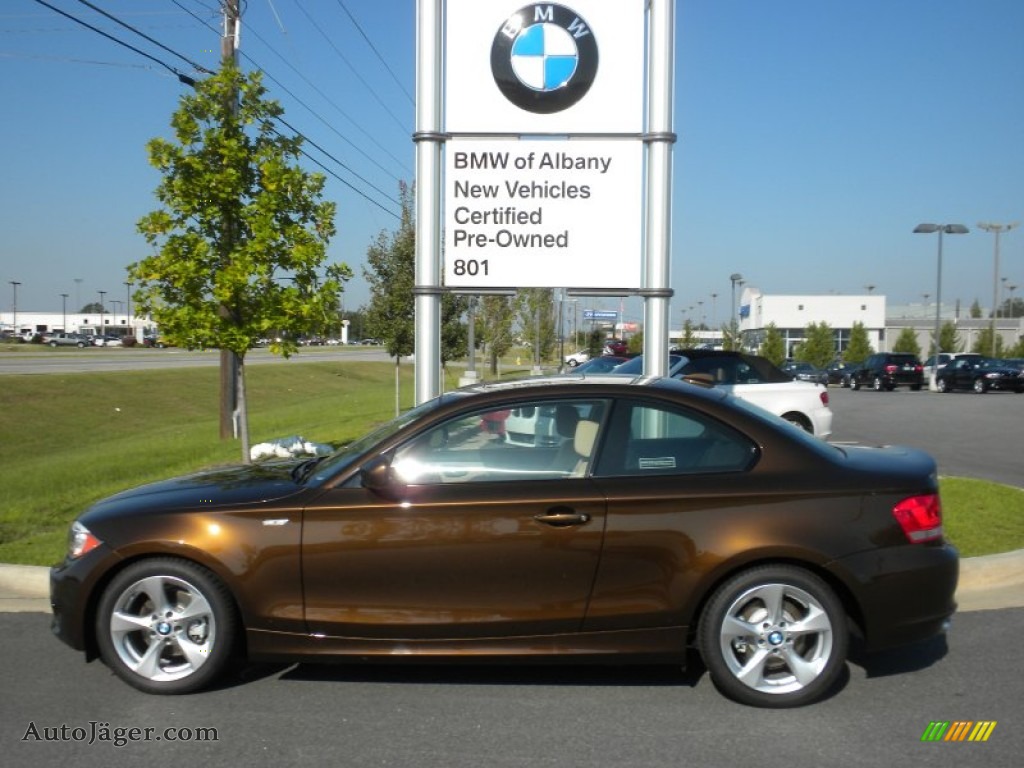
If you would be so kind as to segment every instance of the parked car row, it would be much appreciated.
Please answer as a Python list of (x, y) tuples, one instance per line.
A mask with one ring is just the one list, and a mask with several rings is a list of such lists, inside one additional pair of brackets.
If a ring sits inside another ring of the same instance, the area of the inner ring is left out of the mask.
[[(936, 388), (940, 393), (966, 389), (981, 394), (991, 391), (1010, 391), (1024, 394), (1024, 361), (991, 358), (977, 353), (941, 353), (938, 357), (938, 365), (935, 375)], [(935, 356), (930, 357), (923, 366), (914, 355), (906, 353), (880, 353), (871, 356), (861, 364), (850, 367), (843, 373), (842, 386), (857, 390), (867, 386), (876, 391), (891, 391), (903, 385), (917, 392), (929, 383)]]

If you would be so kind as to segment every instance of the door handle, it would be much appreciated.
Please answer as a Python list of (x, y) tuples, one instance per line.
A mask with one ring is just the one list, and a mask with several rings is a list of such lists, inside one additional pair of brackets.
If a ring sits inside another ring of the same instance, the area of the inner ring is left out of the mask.
[(555, 527), (566, 527), (585, 524), (589, 522), (592, 517), (586, 513), (579, 513), (568, 510), (562, 511), (551, 511), (535, 515), (534, 519), (542, 523)]

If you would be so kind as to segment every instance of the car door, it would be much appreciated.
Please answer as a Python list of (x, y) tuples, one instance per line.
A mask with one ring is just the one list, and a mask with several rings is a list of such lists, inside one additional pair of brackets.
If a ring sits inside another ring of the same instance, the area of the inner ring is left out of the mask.
[[(584, 617), (602, 545), (606, 504), (600, 489), (585, 475), (590, 458), (578, 452), (574, 435), (559, 445), (519, 445), (505, 441), (504, 432), (493, 425), (512, 409), (506, 406), (463, 414), (423, 432), (375, 460), (377, 474), (387, 471), (391, 485), (385, 489), (364, 487), (367, 472), (325, 492), (305, 509), (303, 536), (303, 574), (306, 621), (310, 632), (335, 637), (424, 640), (558, 634), (579, 631)], [(607, 410), (601, 402), (533, 402), (532, 406), (572, 407), (591, 431), (590, 455), (596, 442), (597, 422), (586, 417)]]

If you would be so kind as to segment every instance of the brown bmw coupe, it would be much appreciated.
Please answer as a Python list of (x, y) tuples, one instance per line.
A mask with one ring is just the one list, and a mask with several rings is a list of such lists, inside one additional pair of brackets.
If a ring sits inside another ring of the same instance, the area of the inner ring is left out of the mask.
[(54, 633), (89, 659), (99, 657), (130, 685), (152, 693), (186, 693), (205, 687), (237, 660), (322, 661), (390, 660), (632, 662), (684, 663), (690, 648), (698, 649), (714, 682), (725, 695), (754, 706), (783, 707), (808, 703), (826, 694), (841, 677), (851, 632), (859, 633), (867, 650), (924, 640), (944, 631), (954, 610), (959, 556), (944, 540), (935, 462), (919, 449), (834, 446), (715, 388), (666, 379), (571, 376), (474, 386), (428, 401), (327, 457), (208, 471), (127, 491), (95, 504), (73, 523), (67, 558), (50, 572)]

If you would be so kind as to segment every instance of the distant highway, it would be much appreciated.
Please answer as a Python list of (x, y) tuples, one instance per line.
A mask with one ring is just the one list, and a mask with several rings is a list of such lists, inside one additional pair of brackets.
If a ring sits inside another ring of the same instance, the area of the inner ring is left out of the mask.
[[(177, 348), (151, 349), (98, 348), (81, 350), (43, 348), (39, 350), (0, 352), (0, 374), (41, 374), (160, 369), (219, 365), (218, 350), (192, 351)], [(387, 361), (391, 359), (382, 347), (325, 347), (305, 347), (287, 360), (263, 348), (250, 350), (245, 359), (247, 365), (262, 364), (279, 364), (336, 361), (341, 362)]]

